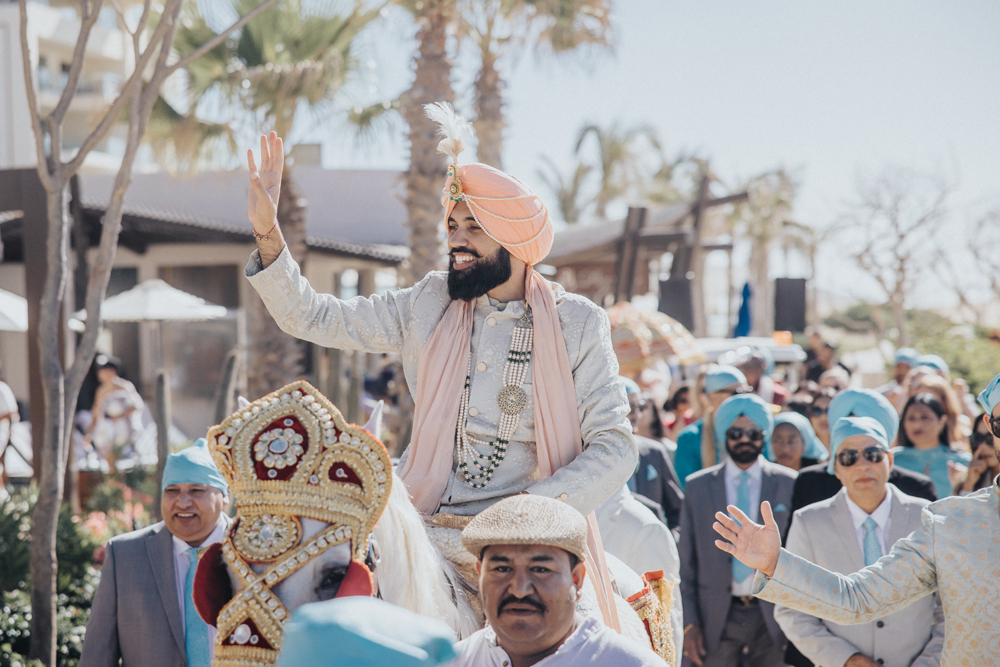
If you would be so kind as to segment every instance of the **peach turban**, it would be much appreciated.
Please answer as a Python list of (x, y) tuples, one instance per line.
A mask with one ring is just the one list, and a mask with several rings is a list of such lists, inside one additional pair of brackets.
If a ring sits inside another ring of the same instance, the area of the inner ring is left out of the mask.
[(516, 178), (487, 165), (477, 163), (458, 167), (459, 188), (456, 193), (453, 187), (454, 176), (450, 176), (445, 192), (446, 219), (452, 212), (459, 198), (467, 203), (474, 216), (488, 236), (506, 248), (510, 253), (530, 266), (536, 265), (546, 257), (551, 248), (553, 240), (553, 228), (547, 209), (538, 197), (524, 184)]

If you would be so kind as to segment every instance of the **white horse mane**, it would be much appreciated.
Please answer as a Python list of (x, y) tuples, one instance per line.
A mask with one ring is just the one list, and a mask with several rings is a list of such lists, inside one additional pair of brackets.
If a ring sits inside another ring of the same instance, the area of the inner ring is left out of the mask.
[(476, 615), (462, 590), (461, 577), (441, 554), (428, 536), (422, 519), (411, 502), (402, 480), (393, 472), (392, 490), (388, 504), (373, 531), (379, 546), (381, 560), (375, 574), (381, 596), (386, 601), (428, 617), (444, 620), (463, 639), (480, 629)]

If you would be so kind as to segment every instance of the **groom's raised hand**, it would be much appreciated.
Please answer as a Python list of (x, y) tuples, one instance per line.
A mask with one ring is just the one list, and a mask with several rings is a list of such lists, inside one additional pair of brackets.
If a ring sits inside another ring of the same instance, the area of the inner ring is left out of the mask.
[(774, 518), (769, 502), (764, 501), (761, 506), (761, 515), (764, 520), (764, 525), (754, 523), (737, 507), (730, 505), (726, 508), (736, 519), (732, 518), (721, 512), (717, 512), (715, 516), (717, 520), (712, 527), (726, 540), (715, 540), (716, 546), (751, 568), (758, 570), (769, 577), (773, 576), (778, 560), (781, 544), (780, 532)]
[(261, 149), (259, 173), (255, 162), (253, 150), (249, 148), (247, 154), (250, 184), (248, 195), (248, 216), (258, 234), (265, 235), (275, 226), (284, 158), (282, 141), (274, 131), (268, 136), (261, 136), (260, 141)]

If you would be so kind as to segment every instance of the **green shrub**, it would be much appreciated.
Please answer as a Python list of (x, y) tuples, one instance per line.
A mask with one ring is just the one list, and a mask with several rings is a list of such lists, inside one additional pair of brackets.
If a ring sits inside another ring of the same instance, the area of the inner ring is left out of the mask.
[[(3, 603), (0, 607), (0, 667), (33, 667), (42, 663), (28, 661), (24, 656), (29, 652), (31, 611), (29, 594), (25, 591), (3, 592)], [(70, 604), (68, 595), (59, 595), (57, 617), (57, 667), (77, 667), (81, 656), (86, 627), (89, 616), (89, 602), (88, 609)]]

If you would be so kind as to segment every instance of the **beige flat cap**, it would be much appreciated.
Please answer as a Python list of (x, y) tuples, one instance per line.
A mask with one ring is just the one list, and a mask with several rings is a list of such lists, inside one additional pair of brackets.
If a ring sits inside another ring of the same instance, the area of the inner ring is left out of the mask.
[(587, 526), (584, 516), (566, 503), (540, 495), (523, 494), (509, 497), (496, 503), (477, 515), (462, 532), (462, 545), (478, 559), (486, 546), (499, 545), (544, 545), (560, 548), (584, 560), (587, 542)]

